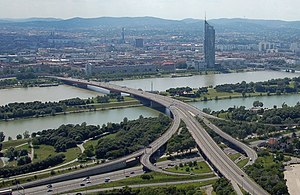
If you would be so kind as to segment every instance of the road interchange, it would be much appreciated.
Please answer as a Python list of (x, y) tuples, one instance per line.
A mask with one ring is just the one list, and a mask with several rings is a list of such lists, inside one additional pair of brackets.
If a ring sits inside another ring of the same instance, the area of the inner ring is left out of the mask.
[[(208, 119), (216, 119), (216, 117), (209, 115), (186, 103), (171, 98), (148, 92), (142, 91), (137, 89), (133, 89), (108, 83), (69, 78), (57, 77), (53, 77), (69, 84), (74, 84), (87, 85), (99, 87), (113, 91), (126, 93), (136, 97), (143, 98), (161, 105), (169, 110), (174, 119), (170, 128), (159, 138), (149, 145), (151, 147), (138, 151), (131, 155), (113, 161), (100, 165), (108, 167), (117, 163), (121, 163), (131, 158), (135, 158), (140, 157), (141, 163), (150, 170), (161, 172), (162, 171), (150, 162), (150, 157), (174, 135), (178, 129), (181, 120), (186, 123), (187, 128), (201, 150), (215, 169), (222, 175), (232, 182), (233, 186), (239, 186), (249, 193), (254, 194), (264, 195), (269, 194), (256, 183), (226, 155), (211, 137), (205, 129), (196, 118), (197, 115), (203, 122), (206, 125), (218, 134), (223, 138), (240, 148), (254, 162), (258, 155), (251, 148), (230, 136), (211, 123)], [(24, 188), (29, 187), (38, 186), (48, 184), (46, 179), (44, 182), (39, 181), (31, 182), (31, 185), (26, 184)], [(69, 180), (63, 175), (61, 176), (57, 176), (57, 182), (60, 181)], [(55, 180), (51, 179), (48, 182), (55, 182)], [(69, 173), (70, 178), (74, 173)], [(75, 176), (73, 175), (73, 179), (77, 177), (75, 172)], [(96, 168), (90, 168), (91, 171)]]
[[(189, 131), (202, 151), (213, 165), (221, 174), (234, 183), (236, 183), (249, 193), (262, 195), (269, 194), (256, 183), (226, 155), (197, 120), (194, 116), (200, 116), (205, 124), (225, 139), (238, 146), (254, 161), (257, 157), (256, 153), (249, 147), (228, 135), (211, 123), (205, 118), (217, 118), (200, 111), (192, 106), (177, 100), (167, 97), (151, 93), (112, 84), (108, 83), (81, 80), (69, 78), (57, 78), (63, 81), (95, 86), (104, 88), (110, 90), (117, 91), (144, 98), (157, 103), (169, 109), (173, 115), (174, 123), (178, 123), (179, 118), (185, 122)], [(156, 143), (153, 149), (149, 150), (150, 154), (146, 152), (141, 159), (142, 164), (148, 168), (156, 170), (149, 160), (153, 152), (165, 143), (172, 133), (164, 139), (162, 137), (153, 143)]]

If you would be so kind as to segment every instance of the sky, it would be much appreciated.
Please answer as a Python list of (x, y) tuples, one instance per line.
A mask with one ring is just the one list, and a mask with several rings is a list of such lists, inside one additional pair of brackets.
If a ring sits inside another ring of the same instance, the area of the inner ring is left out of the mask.
[(127, 16), (131, 17), (140, 16), (150, 16), (171, 19), (181, 19), (188, 18), (203, 19), (206, 11), (207, 19), (228, 18), (240, 18), (263, 19), (276, 19), (292, 21), (293, 20), (300, 20), (300, 0), (0, 0), (0, 18), (20, 18), (43, 17), (65, 18), (81, 17), (90, 18), (106, 16), (120, 17)]

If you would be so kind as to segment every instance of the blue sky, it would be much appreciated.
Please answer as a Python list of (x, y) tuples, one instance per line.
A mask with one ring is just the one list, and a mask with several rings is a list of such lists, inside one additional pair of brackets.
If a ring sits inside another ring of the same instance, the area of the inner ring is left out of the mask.
[(243, 18), (268, 19), (295, 20), (300, 20), (300, 0), (0, 0), (0, 18), (18, 18), (41, 17), (71, 18), (74, 17), (90, 17), (113, 16), (117, 17), (126, 16), (151, 16), (172, 19), (197, 18), (203, 18), (206, 10), (208, 19), (221, 18)]

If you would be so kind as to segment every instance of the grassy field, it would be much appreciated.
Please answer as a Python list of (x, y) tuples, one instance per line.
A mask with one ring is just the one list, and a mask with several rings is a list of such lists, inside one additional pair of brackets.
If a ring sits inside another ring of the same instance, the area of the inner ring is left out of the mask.
[(238, 162), (237, 165), (241, 168), (242, 168), (248, 163), (249, 159), (247, 158), (245, 159), (244, 159)]
[[(153, 178), (149, 180), (143, 179), (139, 176), (128, 178), (122, 180), (114, 181), (107, 183), (96, 185), (85, 188), (83, 188), (89, 190), (94, 189), (107, 188), (111, 187), (124, 186), (140, 184), (158, 183), (171, 182), (179, 181), (192, 180), (196, 180), (198, 179), (211, 178), (216, 176), (214, 174), (199, 176), (200, 175), (189, 176), (191, 175), (184, 176), (168, 175), (160, 173), (154, 172), (150, 172), (152, 173), (147, 173), (144, 175), (148, 175), (153, 176)], [(214, 180), (210, 182), (213, 182), (214, 184), (215, 180)], [(82, 191), (79, 189), (75, 191)]]
[[(34, 159), (34, 162), (40, 161), (45, 159), (51, 155), (52, 156), (59, 154), (57, 153), (56, 153), (54, 148), (53, 146), (45, 145), (39, 145), (39, 148), (34, 151), (38, 158)], [(66, 152), (62, 152), (66, 157), (64, 163), (71, 161), (77, 158), (81, 151), (78, 147), (74, 147), (74, 148), (67, 149), (67, 151)]]
[(81, 155), (81, 150), (77, 147), (73, 148), (67, 149), (67, 151), (61, 154), (64, 154), (66, 157), (64, 163), (71, 161), (77, 158), (80, 153)]
[(13, 140), (2, 142), (3, 146), (2, 150), (7, 149), (11, 147), (15, 147), (22, 144), (26, 143), (30, 140), (28, 139), (20, 139), (18, 140)]
[(188, 167), (190, 166), (186, 165), (182, 166), (184, 167), (178, 167), (177, 171), (176, 168), (176, 167), (169, 168), (165, 169), (166, 171), (178, 173), (193, 173), (197, 174), (202, 173), (207, 173), (212, 172), (210, 168), (207, 164), (206, 162), (197, 162), (197, 166)]
[(56, 154), (55, 150), (53, 146), (45, 145), (40, 145), (38, 146), (39, 148), (34, 149), (34, 153), (36, 154), (37, 158), (34, 158), (34, 162), (40, 161), (45, 159), (51, 155), (52, 156), (56, 155)]
[[(217, 181), (215, 180), (211, 180), (207, 181), (191, 183), (182, 184), (170, 185), (160, 186), (146, 187), (144, 188), (151, 189), (163, 188), (170, 187), (176, 187), (176, 188), (181, 190), (192, 189), (197, 189), (197, 194), (205, 194), (205, 190), (200, 188), (202, 187), (214, 184)], [(145, 189), (143, 188), (134, 188), (134, 190)], [(85, 191), (85, 188), (82, 188), (81, 191)], [(214, 195), (216, 194), (211, 193)], [(95, 194), (97, 194), (96, 192)]]
[(240, 153), (236, 153), (234, 154), (230, 154), (228, 155), (231, 160), (234, 161), (240, 157), (242, 155)]

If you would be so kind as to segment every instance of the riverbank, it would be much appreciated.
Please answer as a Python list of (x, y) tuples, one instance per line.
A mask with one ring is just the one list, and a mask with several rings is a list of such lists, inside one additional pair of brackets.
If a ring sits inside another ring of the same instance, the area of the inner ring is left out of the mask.
[(46, 78), (42, 77), (33, 79), (19, 79), (15, 77), (10, 77), (12, 78), (1, 79), (0, 82), (0, 90), (5, 89), (23, 88), (34, 87), (49, 87), (58, 86), (62, 84), (62, 83), (54, 79)]
[(204, 75), (208, 75), (227, 74), (235, 73), (252, 72), (264, 71), (267, 69), (248, 68), (246, 69), (232, 70), (228, 70), (228, 72), (217, 71), (211, 70), (206, 71), (204, 70), (199, 72), (199, 71), (178, 70), (176, 72), (152, 74), (140, 75), (131, 76), (122, 78), (123, 79), (108, 79), (108, 81), (113, 81), (111, 82), (120, 81), (125, 81), (136, 80), (147, 79), (166, 78), (178, 78), (195, 76)]
[(139, 107), (144, 106), (137, 100), (128, 100), (130, 101), (118, 102), (114, 102), (98, 104), (84, 105), (87, 106), (94, 106), (94, 108), (86, 108), (82, 109), (78, 108), (73, 108), (73, 110), (62, 112), (58, 112), (54, 114), (34, 115), (36, 116), (28, 117), (24, 117), (8, 119), (4, 119), (1, 121), (9, 122), (7, 121), (12, 121), (24, 119), (36, 118), (53, 116), (58, 115), (64, 115), (78, 113), (91, 112), (107, 110), (118, 109), (135, 107)]
[(257, 93), (259, 92), (252, 93), (248, 93), (243, 96), (242, 94), (233, 92), (232, 93), (218, 92), (217, 93), (215, 89), (210, 88), (208, 93), (199, 98), (178, 97), (174, 97), (177, 99), (188, 103), (191, 102), (206, 102), (216, 100), (236, 99), (242, 98), (243, 99), (245, 99), (253, 97), (262, 97), (281, 96), (290, 96), (298, 94), (300, 95), (300, 93), (286, 93), (278, 95), (279, 94), (273, 93)]

